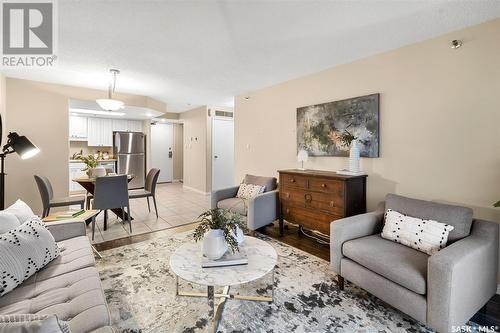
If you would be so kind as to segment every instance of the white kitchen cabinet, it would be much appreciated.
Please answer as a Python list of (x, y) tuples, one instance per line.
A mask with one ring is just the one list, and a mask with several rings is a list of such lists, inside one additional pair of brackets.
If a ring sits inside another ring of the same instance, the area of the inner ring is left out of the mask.
[(113, 119), (112, 121), (113, 127), (113, 131), (128, 131), (128, 120), (122, 119)]
[(127, 120), (128, 126), (127, 124), (128, 130), (128, 131), (135, 132), (143, 132), (143, 121), (139, 120)]
[(86, 167), (84, 163), (75, 163), (71, 162), (73, 163), (69, 163), (69, 191), (72, 192), (79, 191), (83, 191), (85, 190), (82, 186), (77, 183), (73, 181), (73, 179), (86, 176), (86, 172), (82, 170)]
[(87, 117), (75, 116), (70, 116), (69, 119), (69, 140), (72, 141), (86, 141), (87, 139)]
[(112, 119), (96, 118), (88, 117), (88, 128), (87, 132), (88, 136), (88, 146), (93, 146), (98, 147), (102, 146), (105, 147), (112, 147), (112, 138), (113, 126)]

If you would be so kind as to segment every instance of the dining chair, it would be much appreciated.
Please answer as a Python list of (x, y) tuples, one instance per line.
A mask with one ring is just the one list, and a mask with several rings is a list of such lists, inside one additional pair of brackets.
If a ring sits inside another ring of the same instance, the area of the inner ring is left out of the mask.
[[(94, 195), (92, 206), (93, 209), (97, 209), (104, 212), (104, 229), (107, 229), (107, 209), (121, 208), (125, 214), (125, 207), (127, 210), (127, 220), (130, 226), (130, 233), (132, 233), (132, 228), (130, 216), (130, 211), (128, 191), (128, 184), (127, 175), (117, 175), (113, 176), (108, 176), (96, 177)], [(92, 240), (94, 239), (95, 227), (95, 218), (92, 222)], [(125, 220), (124, 215), (121, 220)]]
[(34, 175), (35, 180), (39, 191), (41, 196), (43, 208), (42, 217), (43, 218), (49, 215), (50, 208), (55, 207), (59, 207), (75, 205), (80, 205), (81, 209), (84, 209), (85, 197), (83, 196), (72, 196), (68, 197), (54, 198), (53, 189), (51, 183), (47, 177), (38, 175)]
[(147, 173), (144, 189), (130, 190), (129, 193), (129, 198), (131, 199), (142, 198), (146, 198), (147, 200), (149, 212), (151, 212), (149, 198), (152, 197), (154, 205), (157, 219), (158, 217), (158, 213), (155, 192), (158, 179), (160, 173), (160, 169), (153, 168)]

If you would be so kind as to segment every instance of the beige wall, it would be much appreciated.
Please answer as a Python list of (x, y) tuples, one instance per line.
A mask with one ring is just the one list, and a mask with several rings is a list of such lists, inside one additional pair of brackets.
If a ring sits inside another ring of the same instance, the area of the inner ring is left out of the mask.
[[(106, 95), (106, 92), (97, 90), (8, 78), (6, 78), (6, 127), (8, 131), (16, 131), (20, 134), (25, 135), (36, 145), (41, 149), (40, 153), (31, 159), (22, 161), (14, 154), (8, 157), (6, 161), (7, 176), (6, 185), (6, 205), (10, 204), (18, 198), (25, 200), (37, 214), (41, 212), (41, 201), (33, 178), (33, 174), (41, 174), (47, 176), (52, 183), (56, 197), (68, 195), (69, 180), (68, 159), (69, 155), (68, 126), (68, 102), (69, 98), (92, 100)], [(126, 94), (115, 94), (116, 98), (124, 101), (127, 105), (144, 106), (160, 105), (149, 98), (142, 96)]]
[(183, 180), (183, 172), (184, 150), (184, 144), (183, 146), (184, 138), (184, 124), (174, 123), (173, 126), (174, 145), (173, 152), (173, 180), (176, 181)]
[(209, 143), (207, 139), (207, 107), (203, 106), (181, 113), (179, 118), (183, 121), (184, 127), (184, 152), (183, 175), (184, 186), (206, 193), (211, 190), (207, 187), (207, 147)]
[[(390, 192), (420, 198), (460, 204), (474, 208), (477, 217), (500, 221), (500, 211), (491, 205), (500, 198), (500, 19), (337, 67), (240, 96), (235, 99), (235, 146), (236, 182), (246, 173), (276, 176), (279, 169), (299, 167), (296, 161), (296, 109), (299, 107), (380, 92), (380, 158), (362, 158), (362, 167), (368, 174), (368, 206), (370, 210)], [(313, 169), (336, 170), (347, 166), (347, 159), (336, 157), (312, 157), (305, 167)], [(462, 48), (454, 50), (449, 47), (450, 41), (457, 38), (464, 40)], [(243, 99), (248, 95), (250, 100)]]

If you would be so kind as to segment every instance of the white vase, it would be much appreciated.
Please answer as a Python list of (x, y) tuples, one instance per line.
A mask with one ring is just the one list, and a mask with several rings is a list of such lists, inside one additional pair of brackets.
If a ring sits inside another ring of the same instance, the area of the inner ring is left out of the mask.
[(223, 230), (219, 229), (212, 229), (205, 234), (203, 240), (202, 249), (203, 255), (209, 259), (214, 260), (218, 259), (224, 255), (228, 248), (228, 246), (225, 240)]
[(354, 172), (359, 172), (360, 170), (360, 148), (359, 148), (357, 140), (353, 140), (351, 143), (350, 153), (349, 158), (349, 171)]
[(106, 170), (104, 167), (100, 166), (93, 168), (90, 169), (90, 176), (94, 178), (97, 177), (107, 176), (106, 175)]

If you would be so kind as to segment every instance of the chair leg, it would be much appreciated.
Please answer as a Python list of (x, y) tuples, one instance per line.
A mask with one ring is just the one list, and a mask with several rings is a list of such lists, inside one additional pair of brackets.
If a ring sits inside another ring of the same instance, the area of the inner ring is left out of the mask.
[(155, 196), (153, 196), (153, 201), (155, 209), (156, 215), (157, 219), (158, 217), (158, 213), (156, 201)]
[(92, 241), (94, 241), (95, 227), (96, 219), (95, 215), (92, 219)]
[(84, 202), (81, 202), (80, 206), (82, 210), (83, 208), (84, 210)]
[(107, 228), (107, 221), (108, 215), (107, 210), (104, 210), (104, 229), (106, 232)]
[(148, 207), (149, 212), (151, 212), (150, 204), (149, 197), (146, 197), (147, 201)]
[(46, 211), (46, 215), (47, 217), (50, 213), (50, 207), (47, 207)]
[(124, 223), (125, 219), (125, 207), (122, 207), (122, 220)]
[(131, 207), (127, 206), (127, 216), (128, 214), (127, 218), (130, 226), (130, 232), (132, 235), (132, 228), (131, 221), (130, 208)]
[(342, 276), (338, 275), (337, 276), (337, 285), (340, 290), (344, 290), (344, 278)]

